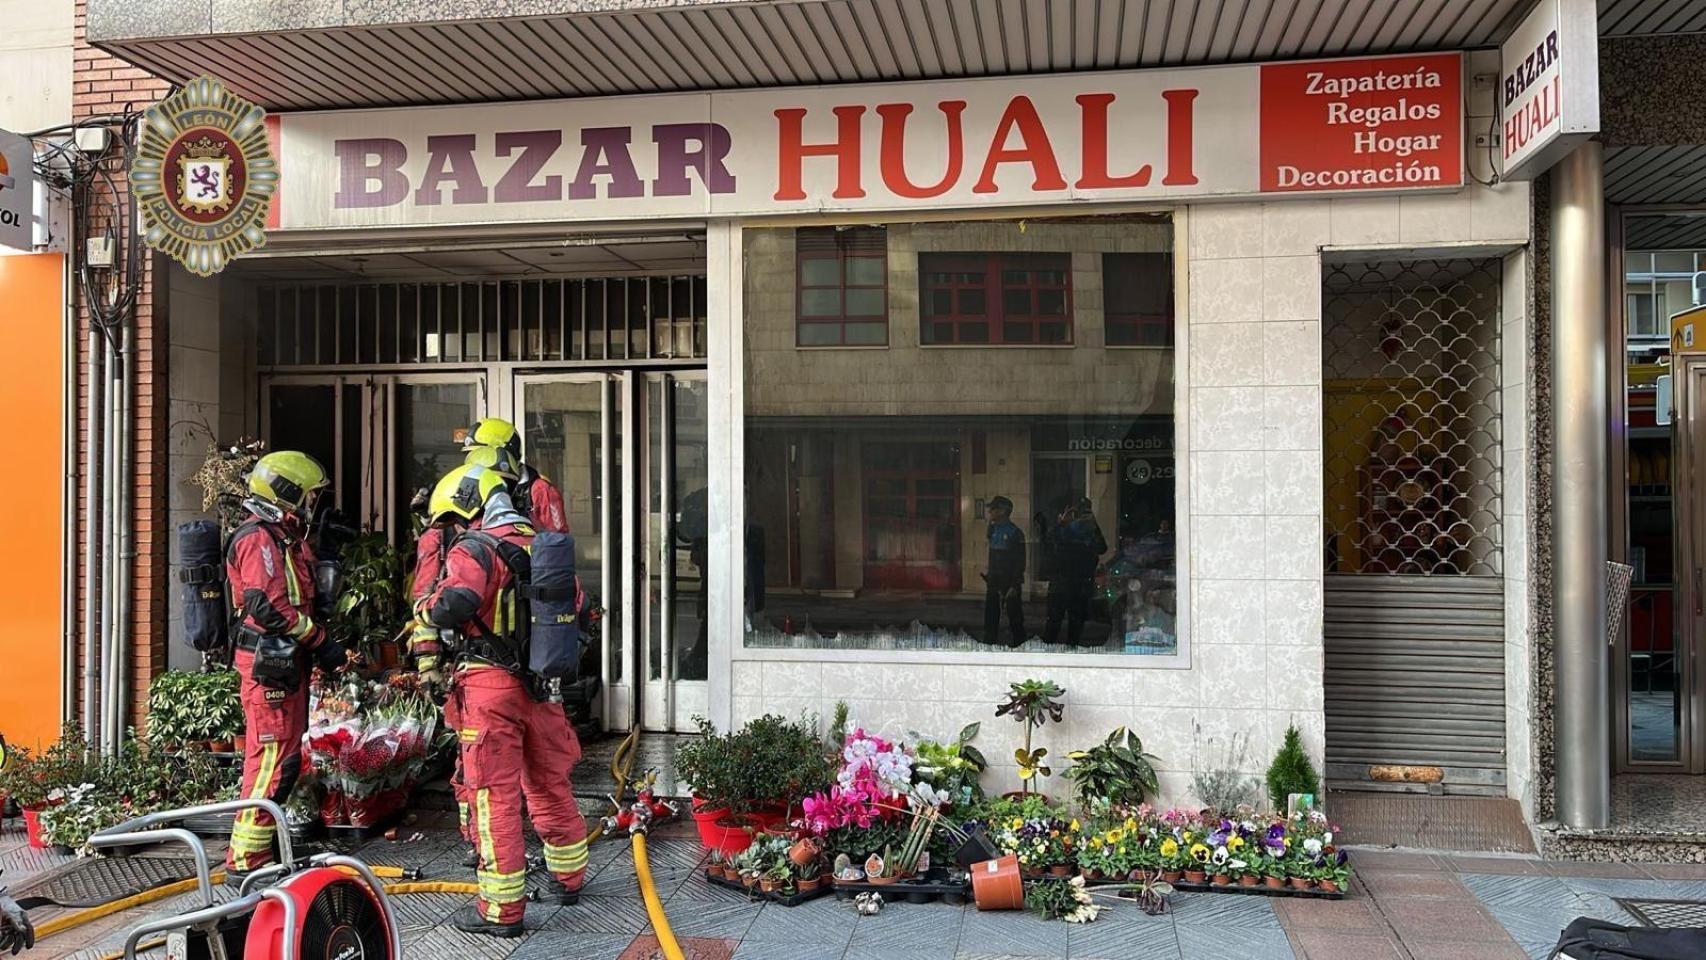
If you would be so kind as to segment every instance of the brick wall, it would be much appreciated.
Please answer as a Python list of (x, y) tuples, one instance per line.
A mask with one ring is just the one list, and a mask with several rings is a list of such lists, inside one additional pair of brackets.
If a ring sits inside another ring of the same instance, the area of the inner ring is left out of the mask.
[[(157, 455), (157, 441), (165, 431), (165, 349), (155, 350), (156, 343), (165, 344), (165, 307), (155, 301), (152, 279), (155, 269), (152, 252), (143, 253), (143, 281), (134, 315), (133, 356), (135, 383), (131, 454), (133, 458), (134, 569), (131, 585), (132, 642), (130, 652), (132, 703), (131, 722), (140, 725), (150, 679), (166, 665), (164, 636), (167, 532), (165, 525), (163, 455)], [(167, 82), (86, 44), (86, 4), (78, 0), (75, 11), (75, 45), (73, 53), (73, 119), (83, 119), (142, 108), (160, 99), (170, 88)], [(78, 552), (91, 513), (82, 496), (81, 480), (89, 467), (88, 313), (79, 303), (79, 365), (78, 382), (79, 449)], [(88, 595), (80, 573), (77, 584), (80, 611)], [(79, 678), (82, 674), (82, 639), (79, 635)], [(114, 178), (121, 191), (126, 187), (122, 173)], [(81, 634), (81, 613), (76, 626)]]

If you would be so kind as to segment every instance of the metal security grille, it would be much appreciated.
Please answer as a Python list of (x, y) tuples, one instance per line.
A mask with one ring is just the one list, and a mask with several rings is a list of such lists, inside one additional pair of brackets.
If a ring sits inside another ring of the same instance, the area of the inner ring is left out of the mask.
[(1324, 287), (1324, 364), (1329, 573), (1496, 576), (1500, 574), (1501, 478), (1499, 261), (1356, 262), (1329, 266)]
[(1706, 901), (1690, 900), (1671, 900), (1624, 898), (1613, 898), (1613, 902), (1637, 920), (1641, 925), (1660, 928), (1691, 928), (1706, 927)]
[(337, 285), (307, 284), (261, 286), (258, 291), (258, 358), (262, 367), (332, 366), (452, 363), (702, 359), (706, 354), (706, 279), (702, 276), (631, 277)]
[(1505, 779), (1500, 375), (1500, 262), (1455, 260), (1331, 264), (1326, 267), (1323, 290), (1326, 760), (1329, 780), (1343, 787), (1502, 794)]

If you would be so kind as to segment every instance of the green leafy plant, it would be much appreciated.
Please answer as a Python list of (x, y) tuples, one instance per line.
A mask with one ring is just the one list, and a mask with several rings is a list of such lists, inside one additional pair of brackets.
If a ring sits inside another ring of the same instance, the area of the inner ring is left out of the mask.
[(332, 636), (353, 648), (358, 648), (371, 660), (378, 662), (377, 647), (393, 638), (408, 615), (403, 598), (403, 560), (401, 552), (389, 543), (384, 534), (368, 532), (356, 537), (342, 549), (343, 586), (328, 628)]
[(243, 729), (244, 717), (240, 696), (240, 677), (233, 669), (220, 669), (202, 673), (169, 671), (157, 677), (151, 687), (146, 728), (150, 741), (162, 747), (174, 747), (211, 740), (218, 741), (234, 739)]
[(1059, 698), (1064, 697), (1065, 690), (1051, 681), (1029, 679), (1011, 684), (1008, 699), (996, 708), (996, 717), (1009, 716), (1024, 724), (1024, 745), (1014, 752), (1024, 792), (1032, 792), (1036, 777), (1048, 777), (1053, 771), (1046, 765), (1047, 748), (1032, 748), (1032, 731), (1050, 721), (1058, 723), (1063, 719), (1064, 705)]
[(849, 705), (844, 701), (837, 701), (833, 709), (832, 720), (825, 743), (826, 751), (832, 755), (838, 755), (846, 741), (849, 730), (848, 726), (850, 714)]
[(805, 796), (828, 788), (836, 771), (818, 735), (815, 720), (789, 721), (781, 716), (769, 715), (752, 720), (737, 732), (719, 734), (706, 718), (696, 717), (699, 733), (677, 750), (675, 762), (679, 775), (686, 780), (705, 807), (745, 813), (771, 805), (792, 806)]
[(946, 744), (928, 740), (919, 740), (915, 749), (913, 768), (915, 778), (929, 785), (950, 803), (965, 806), (983, 797), (979, 777), (989, 764), (982, 753), (969, 742), (978, 735), (981, 725), (975, 722), (963, 728), (955, 740)]
[(8, 761), (4, 769), (0, 769), (0, 796), (9, 797), (23, 809), (37, 810), (46, 805), (48, 789), (44, 782), (42, 767), (32, 751), (22, 745), (7, 745)]
[(1064, 775), (1074, 781), (1081, 802), (1087, 810), (1096, 802), (1135, 805), (1159, 793), (1158, 777), (1152, 763), (1160, 758), (1144, 752), (1141, 740), (1123, 725), (1111, 732), (1104, 742), (1087, 750), (1075, 751), (1069, 755), (1075, 764)]
[(1025, 906), (1045, 919), (1080, 923), (1094, 921), (1101, 908), (1093, 903), (1090, 893), (1081, 877), (1074, 877), (1069, 880), (1059, 879), (1038, 881), (1026, 885)]
[(1284, 741), (1267, 771), (1266, 782), (1268, 796), (1276, 810), (1284, 811), (1290, 794), (1306, 794), (1320, 796), (1319, 776), (1303, 747), (1300, 733), (1294, 725), (1289, 725)]

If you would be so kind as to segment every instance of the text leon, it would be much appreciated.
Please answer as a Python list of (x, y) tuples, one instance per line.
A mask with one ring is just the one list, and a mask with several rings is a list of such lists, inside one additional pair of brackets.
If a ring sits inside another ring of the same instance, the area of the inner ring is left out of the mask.
[[(808, 200), (802, 173), (808, 160), (834, 161), (836, 173), (833, 199), (865, 198), (871, 185), (864, 165), (867, 112), (874, 114), (878, 130), (878, 174), (884, 191), (904, 199), (937, 198), (957, 188), (968, 174), (965, 100), (942, 100), (935, 105), (939, 117), (913, 117), (914, 103), (833, 106), (836, 133), (833, 140), (806, 143), (803, 130), (808, 111), (803, 108), (777, 108), (777, 181), (773, 199), (782, 202)], [(1008, 100), (986, 143), (972, 144), (980, 153), (971, 192), (989, 195), (1000, 191), (996, 176), (1003, 166), (1013, 164), (1029, 167), (1033, 192), (1065, 191), (1069, 188), (1050, 129), (1029, 96), (1019, 95)], [(1080, 162), (1072, 186), (1079, 190), (1145, 188), (1153, 182), (1154, 164), (1128, 156), (1113, 157), (1110, 145), (1110, 109), (1117, 99), (1114, 93), (1087, 93), (1076, 96)], [(1162, 90), (1166, 118), (1162, 186), (1197, 184), (1193, 163), (1194, 104), (1199, 92), (1194, 89)], [(924, 136), (941, 145), (942, 166), (926, 170), (907, 169), (908, 136)], [(1122, 146), (1142, 141), (1123, 130), (1119, 139)]]

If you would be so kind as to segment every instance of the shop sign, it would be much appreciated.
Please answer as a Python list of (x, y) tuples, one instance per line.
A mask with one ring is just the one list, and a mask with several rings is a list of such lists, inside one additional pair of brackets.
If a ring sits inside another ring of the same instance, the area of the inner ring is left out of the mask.
[(33, 221), (34, 187), (33, 148), (29, 139), (18, 134), (0, 129), (0, 247), (30, 253), (34, 248)]
[(202, 75), (148, 109), (131, 175), (140, 211), (144, 242), (204, 277), (219, 273), (234, 257), (264, 244), (267, 210), (279, 176), (268, 141), (264, 110), (228, 91), (219, 80)]
[(1504, 179), (1532, 179), (1599, 130), (1599, 97), (1597, 13), (1594, 0), (1541, 0), (1500, 48), (1502, 67), (1499, 91), (1501, 126), (1500, 141)]
[(1462, 60), (1457, 53), (1268, 64), (559, 101), (292, 114), (277, 117), (282, 171), (288, 171), (269, 225), (286, 229), (725, 216), (1055, 205), (1089, 201), (1147, 201), (1456, 188), (1463, 184)]

